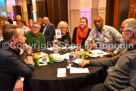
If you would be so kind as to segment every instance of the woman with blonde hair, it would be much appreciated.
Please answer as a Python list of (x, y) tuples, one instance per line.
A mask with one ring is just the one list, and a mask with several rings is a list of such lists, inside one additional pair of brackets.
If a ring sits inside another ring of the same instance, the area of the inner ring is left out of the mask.
[(68, 24), (64, 21), (60, 21), (57, 27), (57, 29), (61, 29), (61, 34), (62, 38), (58, 39), (59, 41), (64, 42), (66, 41), (64, 40), (68, 40), (69, 44), (71, 44), (71, 40), (70, 35), (68, 29)]

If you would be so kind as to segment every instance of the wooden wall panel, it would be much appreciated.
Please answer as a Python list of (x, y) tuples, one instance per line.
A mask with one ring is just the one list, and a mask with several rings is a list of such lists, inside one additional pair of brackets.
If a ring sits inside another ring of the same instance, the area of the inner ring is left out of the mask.
[(54, 12), (54, 18), (53, 16), (54, 22), (54, 26), (55, 24), (56, 28), (61, 18), (60, 12), (61, 14), (60, 10), (61, 6), (60, 8), (60, 0), (54, 0), (54, 6), (53, 4)]
[(48, 16), (51, 22), (57, 27), (57, 25), (60, 21), (64, 20), (62, 21), (68, 21), (68, 4), (67, 0), (47, 0), (47, 6), (48, 12)]
[(22, 17), (22, 12), (21, 14), (22, 10), (20, 5), (16, 5), (14, 6), (13, 7), (13, 12), (15, 12), (15, 15), (21, 15)]
[(45, 1), (36, 1), (37, 13), (37, 17), (41, 17), (42, 18), (46, 16), (47, 14), (46, 13), (47, 11), (46, 10)]
[(68, 5), (67, 0), (60, 0), (60, 12), (61, 20), (64, 21), (68, 22)]
[(120, 1), (119, 4), (119, 9), (118, 22), (118, 26), (117, 26), (119, 31), (121, 24), (123, 21), (124, 20), (128, 18), (129, 5), (129, 1), (131, 0), (124, 0), (126, 1), (122, 0), (118, 0)]
[(114, 12), (113, 13), (114, 9), (114, 0), (107, 0), (106, 7), (106, 23), (104, 24), (108, 25), (113, 26), (113, 22)]
[(129, 12), (128, 17), (131, 18), (136, 18), (136, 0), (130, 0), (129, 7)]
[(128, 13), (129, 9), (128, 11), (129, 7), (129, 1), (131, 0), (124, 0), (126, 1), (122, 0), (107, 0), (106, 13), (106, 24), (112, 26), (118, 30), (120, 29), (121, 24), (124, 19), (128, 18)]
[(54, 5), (53, 7), (54, 3), (53, 5), (53, 0), (47, 0), (47, 3), (48, 15), (47, 15), (52, 23), (54, 23)]
[(114, 8), (114, 12), (113, 25), (114, 28), (118, 29), (118, 21), (119, 9), (119, 0), (115, 0)]

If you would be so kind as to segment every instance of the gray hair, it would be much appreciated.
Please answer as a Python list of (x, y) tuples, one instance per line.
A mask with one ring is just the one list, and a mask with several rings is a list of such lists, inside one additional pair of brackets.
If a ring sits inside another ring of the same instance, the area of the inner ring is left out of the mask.
[(32, 26), (35, 24), (38, 24), (41, 28), (41, 24), (38, 22), (34, 22), (33, 21)]
[(127, 27), (128, 23), (129, 23), (135, 20), (136, 20), (135, 18), (129, 18), (125, 19), (122, 23), (126, 25)]
[(44, 17), (43, 20), (46, 19), (50, 20), (49, 19), (48, 17)]
[(129, 22), (126, 28), (128, 30), (133, 30), (134, 31), (134, 35), (136, 39), (136, 20), (131, 21), (133, 22)]

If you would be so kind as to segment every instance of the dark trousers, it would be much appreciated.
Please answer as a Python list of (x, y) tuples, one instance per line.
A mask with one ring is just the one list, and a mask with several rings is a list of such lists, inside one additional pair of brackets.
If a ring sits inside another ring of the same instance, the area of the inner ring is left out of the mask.
[(94, 85), (91, 90), (92, 91), (113, 91), (111, 90), (104, 85), (104, 83), (99, 83), (101, 84)]

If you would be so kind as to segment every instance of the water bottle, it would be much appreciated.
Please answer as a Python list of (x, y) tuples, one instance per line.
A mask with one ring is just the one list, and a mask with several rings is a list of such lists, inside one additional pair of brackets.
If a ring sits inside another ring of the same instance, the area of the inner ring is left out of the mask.
[(57, 36), (54, 36), (53, 47), (53, 51), (54, 53), (58, 53), (58, 48), (59, 50), (58, 43), (56, 37)]
[(68, 63), (69, 66), (73, 65), (74, 55), (73, 54), (69, 54), (69, 58)]

